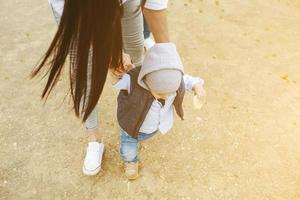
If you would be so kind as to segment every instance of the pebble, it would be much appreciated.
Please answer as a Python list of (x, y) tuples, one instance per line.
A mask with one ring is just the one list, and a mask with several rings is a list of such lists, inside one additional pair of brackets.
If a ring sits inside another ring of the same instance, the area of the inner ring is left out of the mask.
[(203, 119), (200, 117), (196, 117), (197, 122), (198, 121), (202, 121)]

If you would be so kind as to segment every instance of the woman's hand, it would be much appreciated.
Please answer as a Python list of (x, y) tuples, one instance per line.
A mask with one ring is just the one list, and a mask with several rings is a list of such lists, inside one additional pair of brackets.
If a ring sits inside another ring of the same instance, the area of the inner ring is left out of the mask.
[(118, 80), (122, 78), (122, 76), (126, 73), (131, 69), (135, 67), (134, 64), (132, 64), (130, 55), (125, 53), (123, 53), (123, 65), (120, 65), (118, 68), (114, 69), (110, 69), (110, 76), (111, 74), (113, 84), (115, 84)]
[(129, 54), (123, 53), (123, 67), (125, 71), (125, 73), (129, 71), (131, 69), (135, 67), (133, 63), (132, 65), (132, 61), (131, 58)]

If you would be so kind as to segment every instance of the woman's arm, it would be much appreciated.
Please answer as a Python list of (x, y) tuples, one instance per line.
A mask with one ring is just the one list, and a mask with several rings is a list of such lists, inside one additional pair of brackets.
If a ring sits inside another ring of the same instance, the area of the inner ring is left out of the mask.
[(144, 0), (142, 5), (143, 7), (143, 13), (149, 25), (153, 35), (156, 43), (163, 43), (170, 42), (167, 21), (167, 9), (166, 11), (168, 0)]

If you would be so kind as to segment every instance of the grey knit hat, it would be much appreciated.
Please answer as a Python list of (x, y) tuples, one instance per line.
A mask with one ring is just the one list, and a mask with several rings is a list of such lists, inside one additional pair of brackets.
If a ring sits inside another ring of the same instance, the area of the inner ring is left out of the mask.
[(150, 49), (148, 51), (143, 62), (138, 78), (138, 84), (147, 89), (159, 93), (166, 93), (175, 92), (179, 87), (182, 80), (182, 76), (184, 72), (182, 63), (178, 54), (176, 48), (175, 44), (171, 43), (157, 43)]

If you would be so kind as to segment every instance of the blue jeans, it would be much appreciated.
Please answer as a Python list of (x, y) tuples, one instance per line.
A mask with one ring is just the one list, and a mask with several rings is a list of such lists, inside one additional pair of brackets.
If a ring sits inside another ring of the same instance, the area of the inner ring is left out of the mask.
[(144, 39), (146, 39), (150, 37), (151, 31), (149, 26), (147, 22), (145, 17), (143, 17), (143, 29)]
[(137, 139), (130, 136), (127, 132), (122, 129), (121, 128), (120, 137), (120, 147), (119, 151), (120, 155), (124, 161), (129, 162), (137, 162), (138, 160), (138, 148), (139, 142), (143, 141), (150, 138), (156, 134), (158, 132), (156, 131), (150, 134), (142, 133), (140, 132)]

